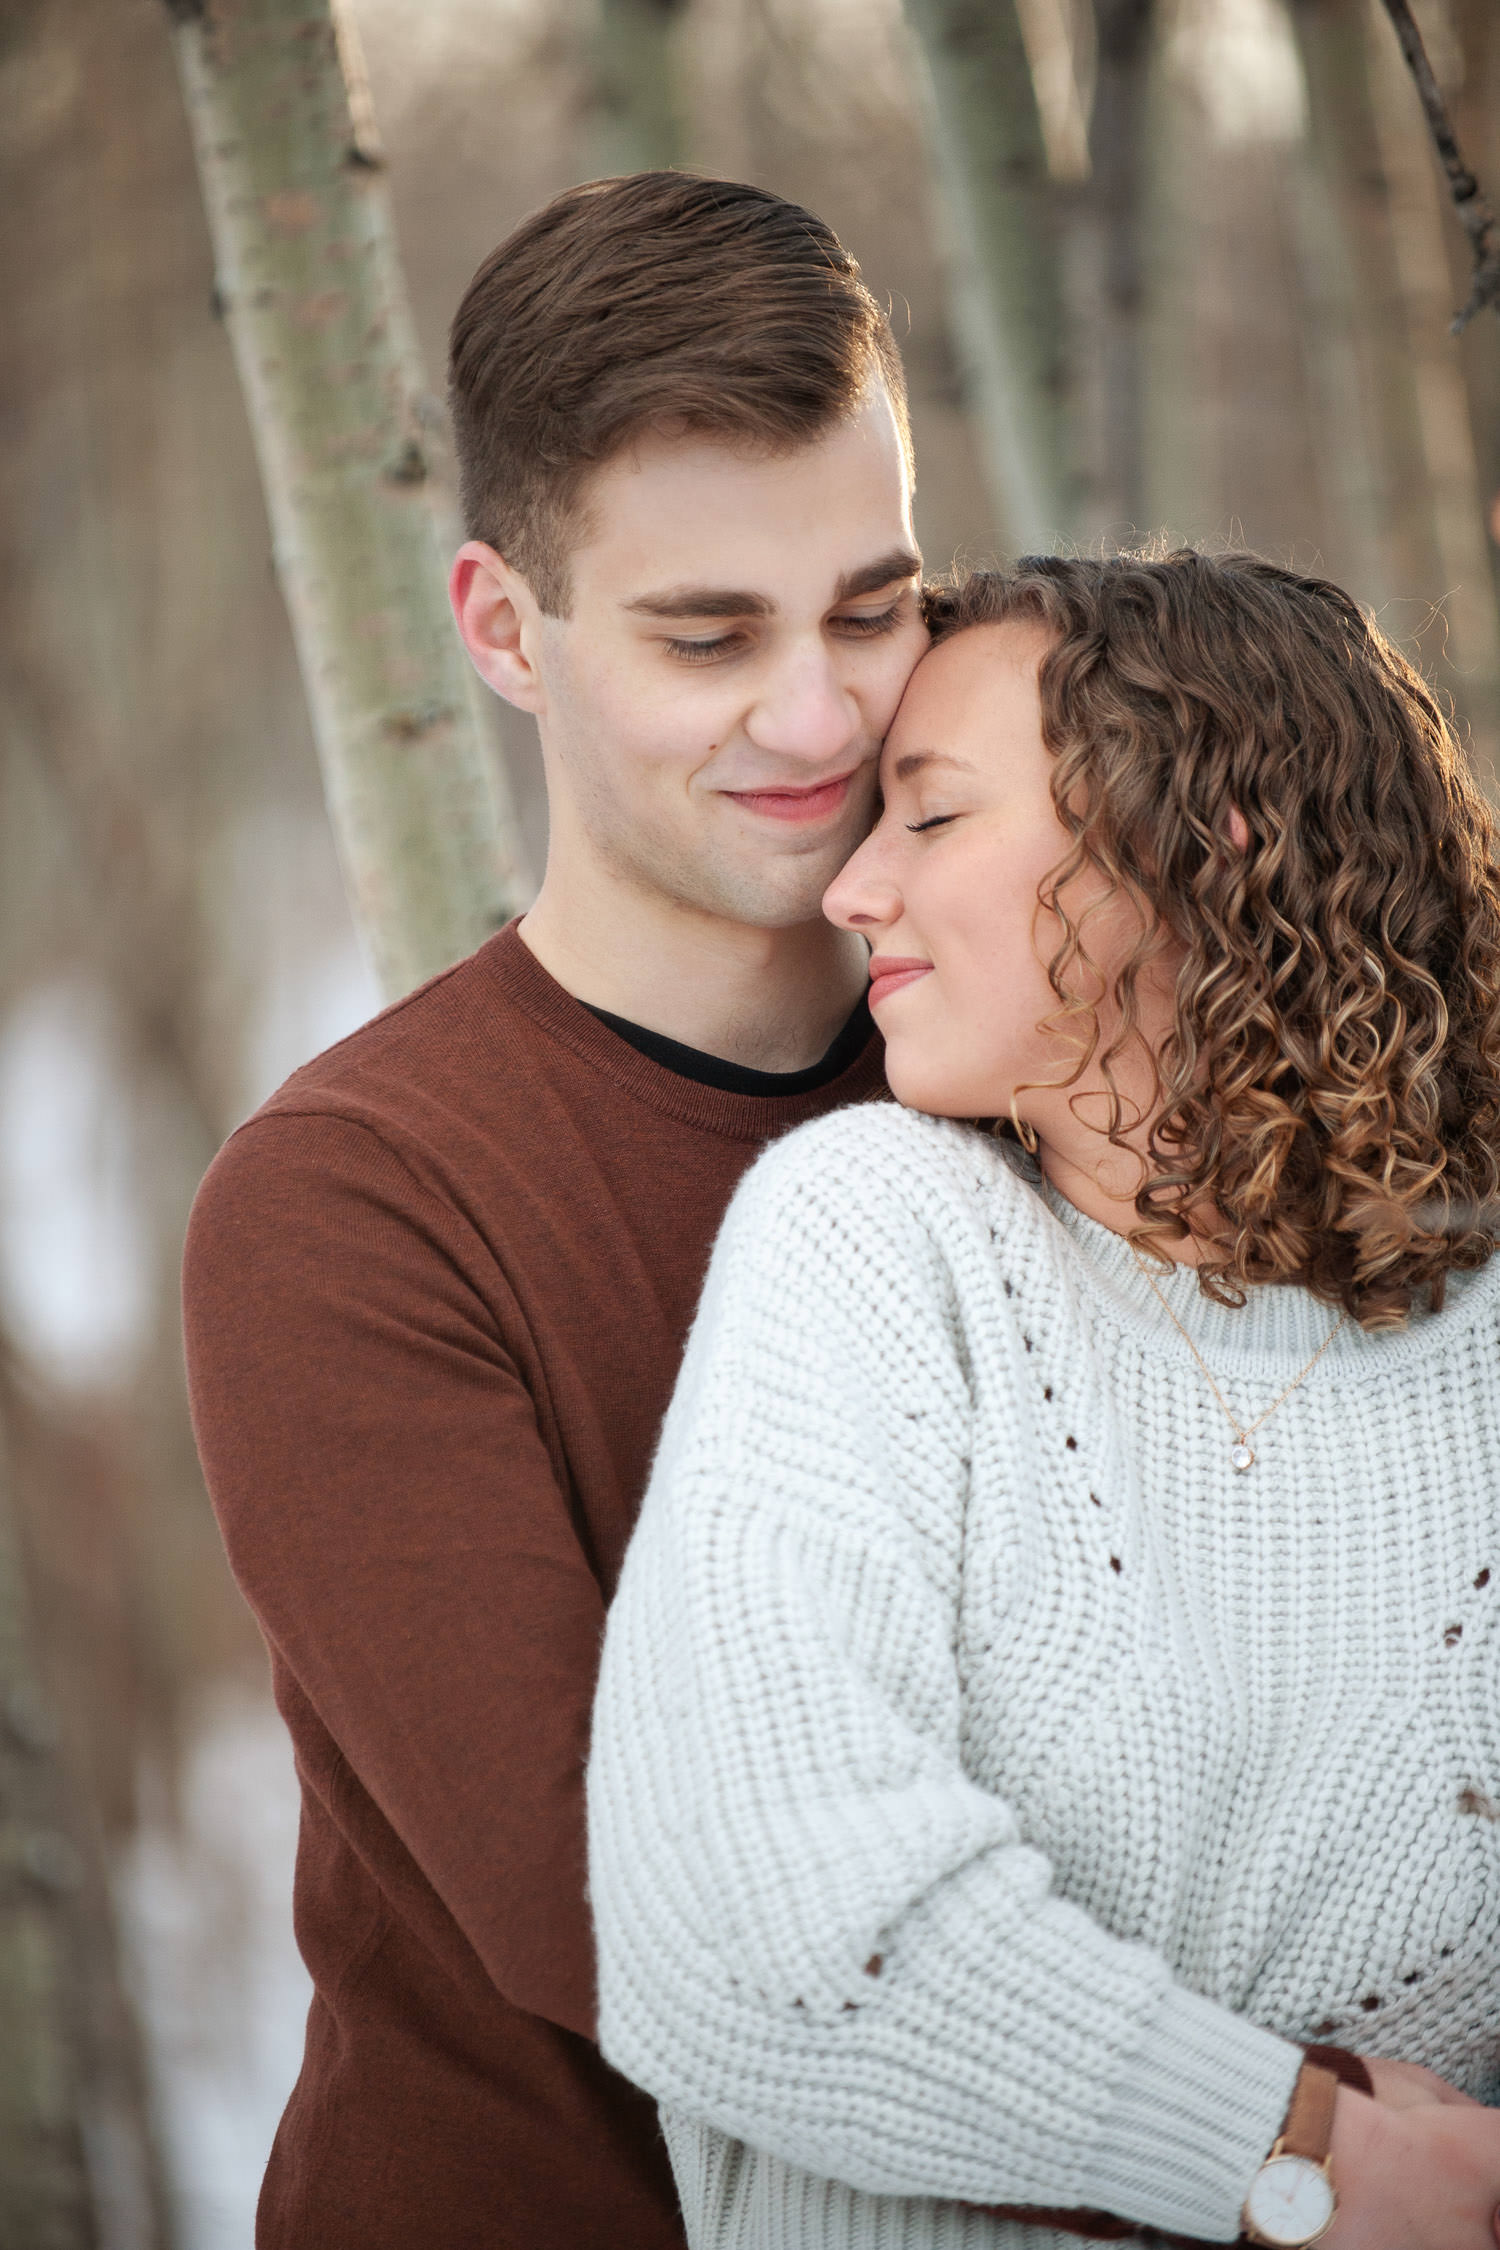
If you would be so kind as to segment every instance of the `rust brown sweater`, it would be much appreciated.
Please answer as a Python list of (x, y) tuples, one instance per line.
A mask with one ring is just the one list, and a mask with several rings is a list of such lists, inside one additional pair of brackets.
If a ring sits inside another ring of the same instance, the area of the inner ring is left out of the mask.
[(259, 2250), (667, 2250), (683, 2240), (653, 2104), (604, 2065), (593, 2043), (594, 1968), (584, 1877), (582, 1770), (601, 1631), (716, 1229), (735, 1184), (766, 1138), (880, 1087), (879, 1044), (818, 1093), (766, 1098), (694, 1084), (629, 1046), (555, 985), (512, 929), (301, 1071), (224, 1147), (201, 1188), (189, 1233), (184, 1307), (192, 1400), (202, 1458), (233, 1566), (269, 1641), (277, 1699), (291, 1732), (304, 1796), (295, 1898), (297, 1936), (315, 1983), (303, 2068), (272, 2152), (257, 2227)]

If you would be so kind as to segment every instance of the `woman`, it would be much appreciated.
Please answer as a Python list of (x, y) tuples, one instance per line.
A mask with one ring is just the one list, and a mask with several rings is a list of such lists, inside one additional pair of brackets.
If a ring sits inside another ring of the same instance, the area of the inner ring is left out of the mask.
[(590, 1782), (604, 2052), (660, 2100), (694, 2245), (1061, 2246), (1069, 2231), (1327, 2243), (1344, 2250), (1493, 2250), (1499, 2166), (1500, 1992), (1500, 1261), (1491, 1261), (1500, 1170), (1500, 899), (1489, 819), (1428, 690), (1343, 593), (1252, 558), (1031, 562), (948, 593), (883, 755), (884, 816), (827, 896), (832, 918), (865, 936), (895, 1105), (840, 1112), (775, 1146), (746, 1180), (725, 1223), (607, 1638)]

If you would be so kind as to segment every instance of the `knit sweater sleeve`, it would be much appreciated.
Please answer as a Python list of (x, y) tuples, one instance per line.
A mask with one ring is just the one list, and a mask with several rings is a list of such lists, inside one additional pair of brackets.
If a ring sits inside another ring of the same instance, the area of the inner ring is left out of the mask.
[(1301, 2058), (1292, 2045), (1177, 1984), (1159, 1955), (1113, 1936), (1061, 1896), (1008, 1806), (965, 1774), (956, 1652), (968, 1475), (969, 1389), (938, 1227), (921, 1214), (942, 1195), (956, 1140), (914, 1141), (912, 1119), (890, 1112), (844, 1113), (794, 1135), (764, 1157), (742, 1186), (724, 1226), (607, 1635), (590, 1767), (591, 1887), (599, 1952), (601, 2041), (608, 2058), (672, 2109), (801, 2168), (875, 2194), (1102, 2210), (1208, 2240), (1233, 2239), (1249, 2180), (1276, 2134)]

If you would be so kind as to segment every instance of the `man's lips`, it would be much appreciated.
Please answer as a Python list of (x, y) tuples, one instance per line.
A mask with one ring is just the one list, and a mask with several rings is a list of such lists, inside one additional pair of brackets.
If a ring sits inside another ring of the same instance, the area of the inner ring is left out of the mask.
[(914, 958), (872, 956), (869, 965), (869, 1002), (872, 1007), (898, 989), (917, 980), (931, 971), (932, 962)]
[(737, 803), (752, 811), (784, 822), (811, 823), (827, 818), (843, 808), (855, 776), (856, 769), (824, 782), (800, 787), (778, 787), (754, 790), (724, 792)]

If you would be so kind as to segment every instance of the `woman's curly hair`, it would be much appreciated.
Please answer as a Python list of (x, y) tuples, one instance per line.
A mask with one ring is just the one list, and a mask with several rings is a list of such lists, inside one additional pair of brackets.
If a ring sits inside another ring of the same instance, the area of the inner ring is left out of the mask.
[[(1370, 1329), (1400, 1325), (1419, 1298), (1440, 1306), (1448, 1270), (1482, 1266), (1500, 1230), (1500, 884), (1491, 814), (1428, 686), (1342, 589), (1245, 554), (1206, 555), (1190, 548), (1159, 557), (1025, 558), (1010, 572), (979, 572), (928, 592), (929, 624), (938, 640), (969, 627), (1026, 620), (1052, 638), (1038, 673), (1044, 741), (1055, 759), (1051, 794), (1072, 848), (1041, 890), (1064, 935), (1047, 971), (1061, 1008), (1051, 1025), (1078, 1037), (1078, 1072), (1097, 1058), (1110, 1094), (1109, 1139), (1117, 1145), (1139, 1119), (1121, 1098), (1110, 1066), (1139, 1035), (1139, 976), (1168, 943), (1181, 950), (1173, 1027), (1154, 1059), (1158, 1102), (1138, 1208), (1141, 1248), (1186, 1235), (1188, 1214), (1215, 1213), (1199, 1272), (1205, 1294), (1236, 1305), (1249, 1283), (1296, 1282)], [(1067, 888), (1091, 869), (1140, 916), (1140, 936), (1112, 981), (1118, 1021), (1102, 1045), (1086, 936), (1098, 903), (1071, 915)], [(1249, 841), (1235, 845), (1237, 812)]]

